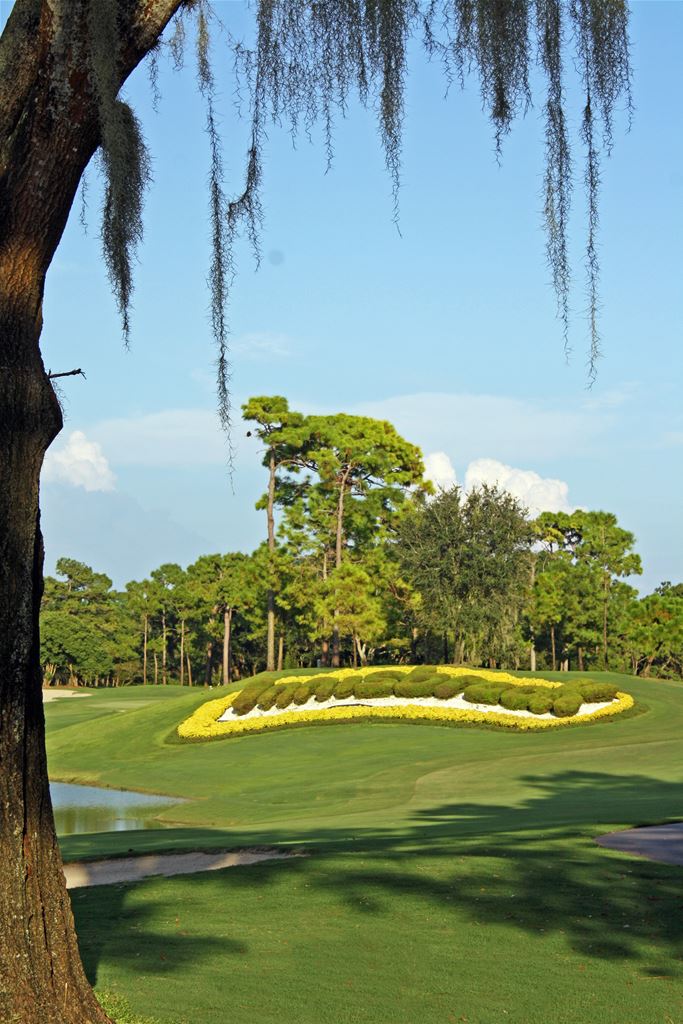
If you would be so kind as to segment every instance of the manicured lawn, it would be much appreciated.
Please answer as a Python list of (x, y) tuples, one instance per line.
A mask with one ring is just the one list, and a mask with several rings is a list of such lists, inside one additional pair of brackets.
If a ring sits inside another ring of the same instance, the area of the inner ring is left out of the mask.
[(595, 846), (592, 836), (626, 824), (683, 819), (683, 685), (610, 676), (649, 708), (644, 714), (590, 726), (535, 734), (511, 734), (487, 730), (372, 723), (308, 728), (186, 746), (168, 741), (175, 725), (201, 701), (218, 694), (169, 688), (107, 691), (47, 706), (49, 763), (54, 778), (176, 794), (192, 801), (164, 811), (174, 829), (70, 838), (63, 842), (65, 857), (117, 852), (278, 842), (310, 846), (310, 858), (76, 892), (73, 899), (84, 960), (96, 987), (125, 995), (135, 1011), (165, 1021), (244, 1024), (500, 1024), (681, 1024), (683, 1020), (683, 870), (631, 859)]

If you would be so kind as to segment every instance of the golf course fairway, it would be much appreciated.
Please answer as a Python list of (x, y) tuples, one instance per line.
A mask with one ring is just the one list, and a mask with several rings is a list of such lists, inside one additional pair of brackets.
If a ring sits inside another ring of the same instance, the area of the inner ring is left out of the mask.
[(71, 891), (85, 969), (97, 990), (125, 998), (135, 1019), (176, 1024), (683, 1024), (683, 869), (627, 856), (596, 846), (594, 837), (617, 828), (683, 819), (683, 684), (599, 674), (635, 696), (635, 711), (593, 725), (523, 734), (484, 728), (373, 722), (317, 726), (201, 743), (180, 743), (174, 733), (178, 723), (217, 692), (168, 686), (94, 691), (88, 699), (55, 701), (46, 706), (50, 778), (176, 796), (185, 802), (166, 806), (159, 815), (169, 828), (63, 837), (64, 860), (126, 854), (268, 845), (306, 847), (309, 856), (189, 875)]

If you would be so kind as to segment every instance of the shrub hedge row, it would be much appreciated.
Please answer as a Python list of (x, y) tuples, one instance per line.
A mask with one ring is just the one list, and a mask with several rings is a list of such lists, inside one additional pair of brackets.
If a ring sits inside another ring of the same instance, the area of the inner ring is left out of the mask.
[(232, 708), (238, 716), (246, 715), (256, 707), (264, 711), (275, 707), (283, 711), (292, 705), (303, 705), (312, 698), (318, 703), (324, 703), (333, 698), (344, 700), (355, 696), (360, 700), (395, 696), (407, 699), (433, 696), (440, 700), (447, 700), (461, 693), (468, 703), (501, 707), (511, 710), (527, 710), (537, 715), (551, 713), (557, 717), (570, 717), (576, 714), (583, 703), (602, 703), (615, 699), (617, 688), (608, 683), (592, 681), (570, 682), (554, 688), (544, 685), (514, 685), (507, 679), (496, 680), (473, 674), (459, 674), (437, 673), (433, 668), (419, 667), (408, 672), (376, 671), (365, 676), (360, 673), (346, 674), (341, 677), (334, 674), (318, 675), (304, 682), (299, 679), (294, 682), (278, 681), (273, 673), (263, 673), (256, 681), (248, 683), (234, 698)]

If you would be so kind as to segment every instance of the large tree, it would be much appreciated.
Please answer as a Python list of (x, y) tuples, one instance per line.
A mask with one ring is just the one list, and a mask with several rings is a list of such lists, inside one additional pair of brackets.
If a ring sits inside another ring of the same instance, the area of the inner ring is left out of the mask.
[[(398, 186), (404, 84), (410, 38), (422, 32), (428, 50), (442, 59), (450, 76), (470, 67), (479, 73), (483, 98), (499, 143), (517, 113), (530, 105), (530, 68), (540, 64), (548, 86), (544, 101), (547, 147), (545, 206), (549, 258), (562, 316), (567, 319), (569, 273), (565, 235), (572, 180), (564, 91), (565, 37), (575, 42), (576, 65), (585, 97), (581, 134), (586, 145), (589, 222), (587, 253), (591, 310), (595, 311), (598, 142), (595, 125), (601, 120), (609, 146), (612, 110), (629, 85), (627, 14), (624, 0), (453, 0), (376, 2), (372, 0), (261, 0), (255, 5), (256, 41), (252, 52), (234, 43), (250, 77), (251, 129), (245, 192), (228, 205), (223, 190), (212, 72), (208, 57), (210, 6), (207, 0), (16, 0), (0, 39), (0, 591), (0, 862), (0, 1016), (17, 1024), (75, 1024), (104, 1020), (81, 968), (50, 806), (44, 741), (38, 624), (43, 562), (38, 499), (39, 474), (46, 449), (62, 427), (61, 410), (41, 357), (42, 302), (46, 275), (65, 226), (81, 177), (99, 146), (105, 181), (102, 234), (105, 258), (127, 334), (133, 249), (141, 234), (141, 197), (150, 170), (135, 113), (118, 97), (121, 86), (144, 57), (157, 47), (173, 15), (196, 16), (198, 82), (207, 102), (207, 127), (212, 149), (209, 197), (213, 242), (211, 271), (212, 321), (219, 348), (219, 400), (223, 421), (228, 423), (225, 298), (230, 269), (230, 234), (241, 214), (256, 232), (262, 145), (268, 117), (284, 115), (308, 127), (319, 113), (329, 130), (333, 106), (345, 108), (351, 86), (356, 86), (362, 101), (376, 104), (389, 171)], [(172, 44), (178, 59), (183, 32), (181, 22)]]
[(266, 667), (269, 672), (275, 669), (275, 632), (276, 606), (274, 581), (276, 540), (275, 519), (276, 492), (278, 484), (278, 476), (284, 469), (288, 475), (306, 465), (308, 431), (306, 418), (301, 414), (289, 409), (287, 399), (281, 396), (258, 396), (250, 398), (242, 407), (243, 418), (248, 422), (255, 422), (253, 432), (263, 444), (263, 464), (268, 470), (268, 482), (267, 491), (257, 503), (257, 507), (266, 509), (268, 562)]
[(417, 502), (400, 526), (397, 551), (405, 576), (422, 598), (420, 614), (424, 627), (443, 636), (445, 652), (451, 635), (454, 641), (454, 662), (459, 663), (466, 659), (476, 664), (483, 652), (488, 651), (491, 658), (510, 644), (520, 619), (530, 583), (531, 531), (522, 506), (513, 496), (495, 487), (485, 485), (466, 494), (457, 486), (443, 491), (429, 502)]

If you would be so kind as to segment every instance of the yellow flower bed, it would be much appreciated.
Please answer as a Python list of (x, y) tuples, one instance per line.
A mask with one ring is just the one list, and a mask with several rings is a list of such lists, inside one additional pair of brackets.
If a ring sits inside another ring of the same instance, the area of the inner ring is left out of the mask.
[[(307, 711), (283, 711), (276, 715), (229, 721), (217, 721), (232, 704), (238, 693), (206, 702), (177, 727), (180, 738), (197, 740), (269, 731), (283, 726), (327, 722), (346, 722), (369, 718), (408, 721), (429, 721), (437, 723), (487, 723), (519, 731), (532, 731), (576, 725), (617, 714), (633, 707), (634, 701), (630, 694), (618, 691), (616, 699), (609, 704), (588, 714), (559, 718), (524, 717), (496, 711), (487, 712), (446, 707), (431, 707), (412, 704), (408, 701), (402, 706), (347, 706)], [(532, 684), (554, 688), (562, 684), (544, 680), (515, 678), (505, 673), (477, 669), (476, 675), (489, 679), (501, 679), (514, 685)], [(443, 668), (449, 675), (475, 674), (468, 670)], [(288, 682), (309, 681), (312, 676), (295, 676), (280, 680)], [(343, 670), (333, 673), (341, 679), (354, 670)]]

